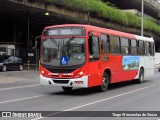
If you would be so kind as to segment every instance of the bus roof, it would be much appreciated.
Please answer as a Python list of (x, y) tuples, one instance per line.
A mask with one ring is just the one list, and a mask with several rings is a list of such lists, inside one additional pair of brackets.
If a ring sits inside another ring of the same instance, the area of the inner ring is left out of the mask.
[(69, 26), (76, 27), (84, 27), (89, 31), (102, 33), (107, 34), (113, 35), (121, 37), (126, 37), (132, 39), (142, 40), (147, 41), (154, 42), (153, 38), (151, 37), (152, 38), (137, 35), (129, 33), (119, 31), (105, 28), (95, 26), (82, 24), (63, 24), (61, 25), (48, 26), (44, 28), (46, 29), (51, 28), (55, 27), (53, 28), (58, 27), (71, 27)]
[(151, 38), (142, 36), (135, 35), (136, 37), (136, 39), (145, 41), (154, 42), (154, 40), (152, 36)]

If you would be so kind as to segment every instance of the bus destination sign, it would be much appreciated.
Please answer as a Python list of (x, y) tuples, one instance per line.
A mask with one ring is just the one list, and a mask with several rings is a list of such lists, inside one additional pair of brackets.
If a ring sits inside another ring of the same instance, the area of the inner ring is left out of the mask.
[(85, 28), (77, 27), (66, 27), (64, 28), (51, 28), (44, 30), (44, 36), (85, 36)]

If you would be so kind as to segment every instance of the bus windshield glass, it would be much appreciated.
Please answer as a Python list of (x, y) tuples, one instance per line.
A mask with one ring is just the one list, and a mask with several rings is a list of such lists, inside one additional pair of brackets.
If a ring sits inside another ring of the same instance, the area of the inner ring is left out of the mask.
[(84, 63), (86, 59), (85, 52), (85, 38), (78, 38), (73, 37), (69, 38), (49, 38), (43, 39), (42, 46), (41, 63), (45, 65), (56, 66), (70, 66), (79, 65)]

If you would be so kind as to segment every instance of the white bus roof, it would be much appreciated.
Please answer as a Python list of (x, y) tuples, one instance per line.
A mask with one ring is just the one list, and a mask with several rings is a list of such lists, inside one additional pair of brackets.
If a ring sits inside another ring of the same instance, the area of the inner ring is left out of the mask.
[(154, 41), (153, 37), (149, 38), (150, 37), (146, 37), (135, 35), (136, 39), (145, 41), (154, 42)]

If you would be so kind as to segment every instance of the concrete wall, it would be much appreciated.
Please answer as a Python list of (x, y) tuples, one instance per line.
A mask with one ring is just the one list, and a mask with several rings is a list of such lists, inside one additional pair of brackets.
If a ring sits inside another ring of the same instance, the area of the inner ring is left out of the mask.
[(16, 53), (13, 53), (15, 49), (15, 45), (7, 44), (1, 44), (0, 47), (0, 49), (5, 49), (7, 51), (5, 51), (7, 55), (14, 55)]
[[(53, 5), (47, 4), (45, 4), (41, 2), (37, 2), (31, 3), (27, 1), (29, 0), (11, 0), (9, 1), (14, 2), (20, 5), (23, 5), (28, 6), (33, 8), (37, 8), (41, 10), (48, 11), (54, 13), (57, 18), (59, 17), (74, 21), (76, 22), (74, 23), (81, 23), (86, 24), (88, 23), (87, 19), (88, 21), (88, 14), (86, 13), (82, 13), (74, 11), (71, 11), (63, 8), (59, 8)], [(100, 19), (94, 18), (90, 18), (90, 24), (95, 25), (101, 27), (113, 29), (122, 31), (136, 34), (140, 35), (140, 28), (134, 28), (122, 26), (118, 24), (113, 23), (106, 20), (106, 21)], [(148, 31), (144, 31), (144, 35), (150, 37), (154, 37), (155, 40), (160, 43), (160, 34), (158, 35), (154, 33)], [(146, 2), (150, 2), (150, 0), (145, 0)]]

